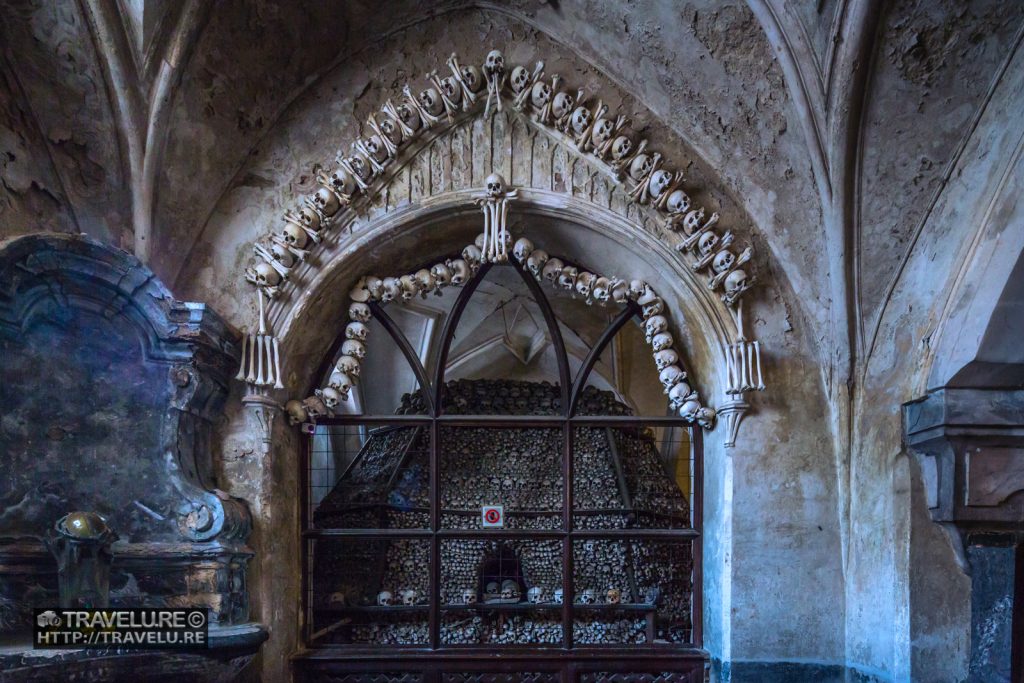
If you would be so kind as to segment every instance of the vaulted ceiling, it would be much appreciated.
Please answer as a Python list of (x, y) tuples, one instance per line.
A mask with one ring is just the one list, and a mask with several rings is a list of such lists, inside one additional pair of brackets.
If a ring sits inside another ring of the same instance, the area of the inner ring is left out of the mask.
[(594, 69), (578, 75), (587, 87), (608, 78), (636, 98), (630, 105), (670, 129), (717, 174), (725, 191), (746, 211), (770, 254), (767, 277), (787, 280), (801, 317), (840, 373), (871, 348), (885, 303), (936, 202), (1003, 72), (1020, 43), (1024, 4), (985, 0), (967, 4), (953, 0), (882, 3), (858, 1), (579, 2), (325, 2), (106, 0), (55, 3), (38, 0), (7, 0), (0, 11), (3, 48), (0, 82), (0, 237), (39, 231), (83, 232), (136, 252), (166, 281), (190, 295), (194, 273), (185, 266), (231, 188), (276, 182), (252, 167), (249, 160), (269, 153), (288, 166), (288, 148), (267, 149), (275, 131), (300, 107), (333, 105), (315, 86), (327, 72), (357, 65), (364, 77), (346, 79), (346, 102), (377, 98), (380, 87), (400, 87), (395, 71), (379, 72), (379, 53), (473, 53), (497, 46), (513, 61), (533, 59), (532, 45), (547, 40), (577, 54)]

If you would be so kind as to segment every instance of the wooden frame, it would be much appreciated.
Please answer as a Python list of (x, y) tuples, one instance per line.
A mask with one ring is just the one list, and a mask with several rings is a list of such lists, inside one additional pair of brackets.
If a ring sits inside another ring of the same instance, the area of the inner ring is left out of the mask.
[[(421, 539), (431, 543), (429, 625), (429, 646), (330, 646), (306, 650), (298, 655), (303, 670), (353, 672), (380, 661), (389, 670), (416, 670), (424, 673), (423, 682), (442, 678), (442, 671), (558, 671), (563, 683), (575, 681), (580, 671), (679, 671), (683, 681), (703, 668), (706, 657), (702, 651), (702, 546), (703, 446), (701, 430), (676, 417), (576, 416), (577, 403), (596, 362), (618, 332), (639, 313), (639, 307), (630, 301), (604, 330), (572, 379), (567, 354), (554, 312), (536, 280), (514, 261), (507, 266), (515, 269), (530, 290), (545, 319), (558, 361), (561, 415), (448, 415), (443, 412), (446, 364), (454, 334), (468, 302), (492, 265), (485, 263), (461, 291), (443, 327), (436, 367), (431, 378), (408, 340), (381, 306), (370, 302), (372, 313), (394, 340), (418, 379), (427, 415), (341, 416), (317, 420), (320, 425), (382, 424), (427, 427), (430, 433), (429, 529), (312, 529), (309, 516), (309, 472), (311, 435), (303, 440), (302, 468), (303, 640), (310, 647), (309, 547), (317, 539)], [(650, 628), (646, 645), (609, 645), (576, 647), (573, 641), (573, 623), (579, 607), (568, 597), (561, 607), (563, 634), (561, 645), (500, 646), (446, 645), (441, 642), (440, 565), (442, 540), (456, 538), (562, 540), (562, 571), (564, 596), (573, 596), (573, 542), (586, 539), (676, 540), (690, 543), (693, 565), (691, 604), (691, 644), (654, 644)], [(446, 529), (441, 527), (439, 437), (441, 428), (460, 427), (545, 427), (562, 429), (563, 526), (560, 530)], [(690, 432), (692, 479), (690, 529), (573, 529), (573, 432), (579, 426), (619, 427), (640, 426), (685, 426)], [(326, 376), (343, 341), (342, 333), (321, 366), (318, 378)], [(503, 659), (500, 668), (488, 661), (499, 653)]]

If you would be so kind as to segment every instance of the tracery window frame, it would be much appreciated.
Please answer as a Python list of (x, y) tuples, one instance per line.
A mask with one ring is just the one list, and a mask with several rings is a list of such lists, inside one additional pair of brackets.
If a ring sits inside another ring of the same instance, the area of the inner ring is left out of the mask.
[[(494, 264), (484, 263), (463, 287), (445, 321), (432, 378), (406, 336), (378, 302), (369, 303), (373, 316), (393, 339), (415, 375), (427, 410), (427, 415), (346, 415), (318, 418), (317, 425), (378, 425), (428, 427), (429, 431), (429, 528), (420, 529), (329, 529), (313, 527), (311, 518), (309, 470), (313, 433), (304, 434), (301, 461), (302, 597), (302, 642), (307, 649), (337, 648), (339, 656), (385, 652), (399, 657), (403, 652), (435, 654), (483, 652), (492, 653), (539, 648), (572, 657), (594, 651), (606, 656), (620, 650), (633, 655), (658, 655), (693, 652), (703, 647), (702, 619), (703, 437), (701, 428), (679, 417), (577, 415), (578, 402), (597, 361), (619, 331), (634, 318), (642, 319), (639, 306), (632, 301), (607, 325), (583, 361), (574, 379), (570, 374), (569, 359), (558, 322), (547, 296), (533, 276), (512, 259), (501, 267), (512, 267), (525, 283), (544, 318), (559, 366), (560, 415), (479, 415), (447, 414), (443, 412), (446, 365), (455, 332), (470, 299)], [(450, 539), (492, 540), (560, 540), (562, 547), (562, 588), (565, 598), (561, 606), (562, 640), (558, 645), (454, 645), (441, 642), (441, 543)], [(429, 589), (429, 640), (426, 646), (360, 645), (317, 645), (311, 641), (310, 545), (320, 539), (377, 540), (413, 539), (430, 542)], [(459, 529), (442, 527), (440, 496), (441, 491), (440, 432), (443, 427), (560, 428), (562, 431), (562, 525), (558, 530), (511, 529)], [(655, 643), (649, 634), (644, 644), (575, 645), (573, 627), (581, 607), (574, 602), (574, 542), (587, 540), (690, 541), (692, 554), (691, 643)], [(692, 477), (690, 528), (683, 529), (578, 529), (574, 527), (573, 462), (574, 430), (579, 427), (683, 427), (689, 434)], [(317, 378), (326, 377), (346, 337), (341, 332), (317, 372)]]

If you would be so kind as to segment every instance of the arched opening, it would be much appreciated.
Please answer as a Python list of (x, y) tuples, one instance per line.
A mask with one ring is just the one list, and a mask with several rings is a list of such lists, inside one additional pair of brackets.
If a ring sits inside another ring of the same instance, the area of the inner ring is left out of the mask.
[[(374, 657), (386, 657), (397, 672), (428, 667), (442, 675), (463, 677), (472, 671), (537, 672), (554, 677), (586, 661), (614, 672), (672, 671), (681, 681), (703, 669), (701, 625), (701, 432), (667, 408), (662, 386), (653, 375), (660, 403), (624, 379), (641, 352), (651, 365), (639, 304), (605, 308), (545, 284), (512, 258), (507, 264), (485, 264), (458, 290), (450, 289), (436, 302), (367, 303), (380, 334), (365, 345), (390, 362), (373, 366), (366, 355), (355, 387), (333, 417), (319, 418), (305, 439), (303, 523), (305, 645), (317, 655), (300, 666), (351, 672), (363, 670)], [(327, 384), (345, 354), (343, 330), (320, 366), (319, 381)], [(362, 408), (381, 405), (370, 393), (391, 392), (394, 405), (387, 415)], [(427, 311), (419, 322), (407, 313), (407, 305)], [(479, 658), (503, 654), (502, 664), (485, 665)], [(487, 348), (498, 361), (482, 363)]]

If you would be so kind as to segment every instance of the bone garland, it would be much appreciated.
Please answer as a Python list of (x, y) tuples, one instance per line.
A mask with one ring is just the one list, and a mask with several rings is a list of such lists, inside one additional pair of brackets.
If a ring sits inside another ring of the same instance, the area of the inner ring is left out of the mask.
[[(671, 405), (682, 417), (707, 429), (715, 427), (716, 410), (701, 405), (698, 393), (686, 382), (687, 374), (680, 367), (663, 300), (646, 282), (636, 279), (626, 285), (624, 280), (579, 270), (557, 258), (550, 258), (525, 237), (516, 242), (513, 253), (518, 263), (540, 281), (542, 277), (553, 285), (569, 289), (574, 296), (581, 295), (588, 304), (595, 302), (604, 306), (609, 300), (623, 305), (633, 301), (640, 307), (648, 342), (652, 346), (660, 380)], [(349, 322), (345, 330), (346, 339), (327, 386), (316, 390), (315, 397), (331, 413), (344, 401), (359, 378), (372, 311), (368, 302), (413, 301), (417, 293), (425, 297), (432, 291), (438, 295), (446, 286), (461, 286), (467, 283), (481, 263), (500, 256), (497, 245), (505, 245), (508, 239), (493, 231), (490, 237), (485, 233), (463, 249), (461, 259), (448, 260), (412, 274), (383, 278), (368, 276), (359, 279), (350, 291)], [(763, 387), (760, 378), (759, 346), (755, 343), (749, 359), (743, 362), (748, 379), (757, 374), (752, 388)], [(310, 396), (303, 404), (293, 401), (285, 407), (295, 419), (292, 425), (309, 418), (304, 404), (315, 398)], [(505, 189), (504, 181), (498, 176), (501, 191)], [(734, 372), (730, 363), (730, 388)]]
[[(502, 110), (502, 97), (509, 96), (516, 111), (530, 117), (556, 135), (564, 135), (566, 143), (603, 165), (620, 183), (628, 177), (626, 192), (632, 201), (650, 206), (665, 216), (665, 229), (686, 234), (677, 249), (693, 257), (693, 270), (700, 271), (716, 264), (731, 235), (706, 237), (719, 217), (715, 214), (703, 225), (705, 210), (694, 206), (682, 186), (682, 173), (662, 168), (664, 161), (659, 153), (650, 152), (645, 138), (636, 143), (624, 130), (629, 122), (625, 116), (612, 113), (598, 100), (588, 109), (582, 89), (570, 94), (558, 74), (545, 81), (544, 63), (539, 60), (531, 71), (525, 66), (507, 66), (500, 50), (491, 50), (480, 67), (461, 63), (454, 53), (445, 61), (452, 74), (441, 79), (434, 70), (427, 77), (427, 85), (416, 97), (408, 83), (402, 89), (406, 101), (397, 105), (388, 98), (381, 107), (382, 120), (372, 113), (366, 121), (372, 132), (367, 139), (353, 141), (349, 155), (340, 155), (336, 172), (315, 174), (322, 188), (304, 201), (306, 205), (285, 215), (304, 236), (300, 238), (283, 230), (281, 236), (287, 243), (287, 250), (301, 261), (307, 256), (306, 243), (320, 244), (322, 231), (339, 211), (349, 209), (360, 194), (371, 197), (380, 190), (372, 185), (400, 153), (402, 148), (424, 130), (443, 121), (453, 126), (456, 109), (468, 112), (483, 103), (483, 115)], [(292, 267), (270, 247), (255, 253), (262, 262), (245, 268), (245, 278), (270, 297), (277, 296), (288, 279), (285, 272)], [(720, 299), (728, 306), (734, 306), (742, 295), (756, 280), (738, 267), (752, 259), (752, 252), (745, 249), (729, 268), (724, 265), (731, 257), (722, 256), (722, 269), (716, 269), (707, 284), (713, 290), (723, 290)]]
[(246, 333), (243, 337), (242, 351), (239, 371), (234, 379), (258, 386), (272, 386), (277, 389), (284, 389), (281, 379), (279, 342), (272, 334), (268, 334), (268, 329), (262, 292), (257, 293), (259, 312), (259, 334)]

